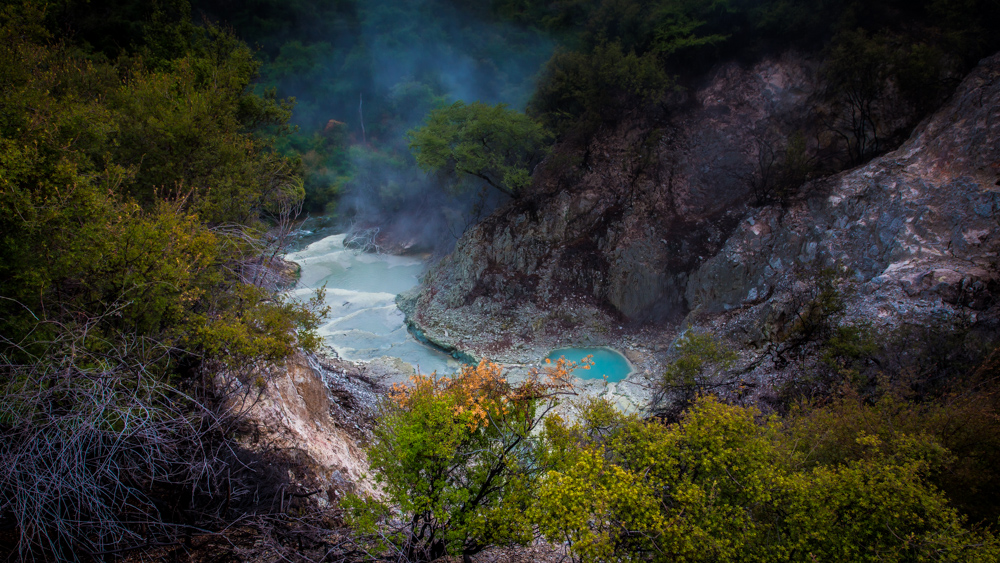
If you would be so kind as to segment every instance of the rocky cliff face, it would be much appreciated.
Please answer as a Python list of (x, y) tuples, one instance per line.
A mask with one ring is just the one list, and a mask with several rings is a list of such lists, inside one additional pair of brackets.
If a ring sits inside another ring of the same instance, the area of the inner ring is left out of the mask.
[(689, 308), (705, 315), (733, 310), (732, 318), (754, 321), (740, 331), (750, 336), (760, 333), (788, 312), (795, 294), (809, 291), (821, 270), (835, 277), (848, 300), (847, 320), (893, 324), (903, 320), (914, 323), (935, 322), (958, 316), (978, 321), (994, 302), (1000, 241), (998, 226), (1000, 203), (1000, 54), (985, 60), (964, 80), (947, 105), (916, 129), (909, 140), (898, 149), (862, 167), (806, 185), (801, 194), (790, 206), (752, 209), (733, 232), (720, 252), (691, 273), (685, 293)]
[(824, 132), (817, 116), (819, 83), (815, 66), (807, 60), (788, 55), (747, 68), (733, 64), (721, 67), (708, 82), (656, 123), (637, 115), (595, 136), (578, 160), (566, 165), (549, 159), (537, 193), (499, 211), (465, 235), (452, 254), (430, 272), (419, 290), (400, 299), (408, 318), (436, 342), (494, 356), (542, 342), (612, 343), (628, 334), (640, 334), (641, 345), (651, 349), (685, 317), (699, 323), (715, 314), (734, 321), (726, 332), (742, 331), (745, 340), (791, 308), (792, 295), (808, 291), (820, 270), (829, 270), (841, 285), (855, 290), (852, 309), (857, 316), (880, 318), (987, 309), (991, 305), (997, 243), (996, 195), (1000, 158), (997, 152), (1000, 57), (988, 58), (966, 79), (947, 106), (919, 127), (902, 147), (860, 168), (806, 184), (789, 203), (755, 207), (754, 183), (763, 172), (763, 158), (770, 145), (805, 131), (807, 157), (822, 151)]
[(814, 62), (789, 55), (745, 69), (733, 63), (719, 68), (705, 86), (672, 105), (667, 118), (652, 119), (638, 114), (596, 135), (583, 150), (557, 152), (540, 173), (539, 191), (497, 212), (466, 234), (451, 254), (429, 273), (420, 291), (404, 297), (400, 305), (431, 340), (495, 357), (509, 348), (545, 340), (601, 342), (610, 338), (637, 321), (681, 319), (689, 308), (685, 295), (689, 274), (719, 251), (743, 214), (752, 189), (746, 179), (755, 173), (761, 144), (815, 126), (802, 109), (810, 105), (818, 87)]

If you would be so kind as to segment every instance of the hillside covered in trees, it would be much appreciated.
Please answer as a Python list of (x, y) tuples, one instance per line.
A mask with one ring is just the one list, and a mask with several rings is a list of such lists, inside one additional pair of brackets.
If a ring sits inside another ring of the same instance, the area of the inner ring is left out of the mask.
[[(490, 1), (222, 0), (10, 0), (0, 5), (0, 549), (9, 560), (388, 561), (570, 559), (577, 561), (998, 561), (999, 474), (997, 265), (1000, 109), (1000, 2), (872, 0), (494, 0)], [(398, 299), (412, 329), (428, 341), (477, 361), (450, 375), (417, 374), (389, 391), (362, 365), (321, 358), (325, 295), (293, 300), (296, 267), (282, 259), (306, 215), (323, 229), (380, 229), (378, 246), (435, 250), (435, 262), (416, 290)], [(568, 341), (629, 348), (640, 400), (623, 411), (614, 394), (583, 391), (564, 360), (540, 364), (532, 354)], [(324, 432), (367, 452), (368, 471), (323, 465), (315, 444)]]
[(70, 560), (96, 558), (162, 542), (199, 522), (221, 521), (269, 502), (282, 479), (264, 460), (234, 442), (240, 420), (226, 405), (226, 396), (252, 389), (259, 368), (319, 343), (311, 333), (321, 311), (286, 299), (278, 291), (283, 275), (275, 253), (304, 197), (298, 163), (274, 152), (272, 136), (261, 131), (282, 127), (291, 112), (287, 104), (249, 91), (259, 65), (246, 44), (218, 28), (192, 25), (185, 6), (135, 4), (112, 20), (102, 17), (87, 3), (4, 3), (2, 15), (0, 149), (0, 374), (3, 396), (0, 408), (0, 517), (16, 539), (11, 557)]

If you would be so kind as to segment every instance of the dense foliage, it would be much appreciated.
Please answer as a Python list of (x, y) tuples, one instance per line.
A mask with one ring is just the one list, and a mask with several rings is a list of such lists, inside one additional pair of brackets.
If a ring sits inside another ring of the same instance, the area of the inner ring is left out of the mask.
[(553, 2), (495, 0), (494, 11), (526, 25), (538, 26), (559, 38), (562, 47), (547, 64), (528, 111), (561, 133), (581, 129), (588, 132), (598, 123), (617, 120), (627, 109), (656, 107), (669, 87), (688, 86), (716, 63), (733, 59), (748, 61), (789, 48), (820, 54), (825, 61), (825, 73), (831, 87), (827, 102), (830, 107), (828, 128), (846, 137), (845, 165), (854, 165), (894, 146), (924, 114), (943, 100), (968, 68), (1000, 47), (995, 35), (988, 30), (1000, 20), (1000, 6), (989, 0), (956, 3), (927, 0), (919, 2), (836, 0), (813, 1), (677, 0), (564, 0)]
[[(631, 112), (659, 116), (671, 91), (691, 86), (717, 62), (793, 47), (820, 55), (827, 90), (819, 118), (843, 146), (842, 166), (856, 165), (890, 148), (943, 99), (966, 68), (999, 46), (997, 0), (822, 0), (633, 0), (355, 1), (204, 0), (195, 6), (210, 20), (219, 15), (258, 50), (211, 23), (192, 20), (185, 0), (22, 0), (0, 6), (0, 482), (0, 527), (14, 530), (23, 559), (104, 558), (249, 512), (266, 511), (276, 468), (260, 462), (232, 441), (240, 416), (227, 410), (228, 393), (253, 394), (264, 382), (261, 367), (315, 345), (320, 302), (294, 303), (281, 296), (280, 242), (299, 206), (329, 211), (346, 193), (381, 212), (420, 208), (429, 183), (419, 169), (439, 171), (458, 192), (473, 178), (510, 196), (521, 195), (553, 136), (578, 138)], [(814, 296), (764, 350), (778, 365), (814, 352), (819, 362), (779, 392), (776, 419), (704, 395), (713, 391), (737, 401), (748, 382), (728, 370), (734, 354), (708, 335), (689, 334), (678, 341), (676, 360), (659, 379), (653, 420), (622, 414), (601, 401), (584, 406), (574, 421), (550, 415), (567, 369), (555, 365), (555, 380), (508, 383), (497, 366), (485, 363), (450, 378), (419, 377), (387, 407), (368, 454), (383, 498), (349, 500), (350, 516), (380, 553), (425, 559), (529, 542), (537, 535), (566, 544), (580, 560), (798, 561), (802, 560), (991, 561), (1000, 557), (990, 526), (999, 515), (996, 353), (965, 353), (970, 341), (932, 334), (881, 335), (835, 322), (842, 303), (821, 283)], [(759, 203), (782, 199), (809, 174), (804, 140), (795, 138), (762, 156), (751, 187)], [(296, 114), (278, 95), (298, 97)]]
[[(226, 410), (222, 388), (250, 389), (253, 370), (316, 343), (316, 308), (289, 301), (276, 292), (280, 266), (273, 243), (301, 204), (303, 194), (296, 163), (276, 154), (261, 130), (280, 128), (290, 113), (287, 104), (251, 93), (258, 65), (246, 45), (214, 27), (195, 27), (182, 17), (170, 22), (158, 4), (102, 21), (82, 3), (47, 4), (27, 1), (4, 4), (0, 17), (0, 231), (0, 387), (4, 392), (0, 423), (0, 519), (18, 529), (20, 553), (73, 558), (155, 541), (171, 523), (193, 523), (259, 502), (244, 492), (232, 497), (233, 482), (257, 470), (239, 460), (230, 438), (239, 418)], [(117, 45), (87, 43), (129, 19), (138, 31)], [(60, 33), (78, 21), (80, 35)]]
[(396, 545), (407, 561), (431, 561), (449, 553), (469, 557), (492, 545), (525, 545), (534, 538), (531, 523), (525, 516), (543, 467), (538, 463), (539, 441), (536, 430), (555, 403), (556, 394), (567, 389), (566, 381), (573, 366), (560, 361), (517, 385), (508, 382), (499, 366), (485, 361), (476, 366), (466, 366), (454, 377), (416, 376), (410, 386), (398, 386), (377, 430), (367, 454), (383, 499), (354, 497), (347, 503), (357, 529), (375, 537), (381, 520), (393, 510), (400, 510), (403, 526), (382, 536), (379, 548), (392, 555)]
[(724, 405), (715, 400), (701, 398), (678, 424), (665, 425), (622, 414), (606, 403), (591, 403), (573, 425), (553, 417), (546, 428), (552, 467), (540, 484), (534, 513), (543, 534), (552, 541), (566, 542), (581, 561), (802, 561), (806, 560), (881, 561), (994, 561), (1000, 554), (1000, 543), (989, 533), (966, 530), (964, 520), (927, 478), (944, 464), (948, 452), (928, 436), (892, 431), (884, 438), (860, 430), (850, 436), (855, 456), (840, 450), (819, 462), (803, 439), (812, 436), (790, 431), (797, 419), (757, 422), (754, 410)]
[[(452, 0), (359, 2), (352, 0), (235, 3), (218, 0), (199, 0), (195, 9), (234, 28), (243, 37), (259, 47), (264, 87), (298, 99), (294, 122), (301, 127), (279, 146), (288, 155), (303, 155), (307, 210), (334, 212), (364, 220), (421, 206), (436, 185), (420, 176), (403, 134), (421, 124), (428, 112), (459, 100), (524, 108), (554, 133), (583, 142), (594, 129), (637, 109), (649, 117), (661, 113), (671, 91), (692, 87), (715, 63), (735, 59), (747, 62), (790, 48), (819, 55), (830, 87), (819, 116), (834, 139), (825, 142), (834, 162), (812, 164), (827, 172), (860, 163), (897, 145), (923, 116), (939, 104), (971, 64), (1000, 47), (989, 23), (1000, 20), (1000, 7), (992, 0), (953, 3), (936, 1), (782, 0), (561, 0), (557, 1), (501, 0), (469, 4)], [(773, 177), (754, 188), (760, 201), (779, 199), (805, 177), (799, 161), (776, 166)], [(160, 20), (171, 21), (172, 4), (159, 7)], [(437, 193), (433, 206), (456, 205)], [(378, 175), (368, 172), (378, 162)]]
[(503, 105), (490, 106), (479, 102), (468, 104), (459, 101), (447, 107), (432, 111), (425, 125), (409, 132), (410, 145), (421, 168), (439, 173), (443, 176), (459, 174), (476, 177), (505, 194), (517, 198), (530, 183), (530, 173), (545, 151), (549, 135), (539, 124), (530, 118)]
[[(888, 390), (875, 402), (849, 390), (831, 402), (802, 402), (786, 415), (765, 417), (754, 408), (728, 405), (711, 396), (699, 395), (675, 422), (624, 413), (602, 399), (585, 400), (567, 419), (564, 411), (551, 412), (553, 392), (565, 388), (566, 365), (556, 365), (556, 383), (541, 387), (536, 380), (511, 386), (495, 364), (483, 363), (451, 378), (417, 377), (413, 386), (398, 389), (368, 450), (375, 479), (382, 489), (379, 499), (355, 497), (346, 503), (357, 531), (389, 560), (401, 553), (409, 560), (429, 560), (447, 553), (471, 555), (488, 546), (528, 544), (536, 535), (567, 548), (578, 561), (993, 561), (1000, 556), (1000, 543), (988, 528), (999, 506), (981, 497), (996, 480), (990, 461), (996, 434), (996, 403), (985, 391), (918, 402)], [(674, 368), (675, 375), (702, 371), (701, 361), (726, 356), (711, 339), (691, 337), (683, 364)]]
[[(196, 8), (230, 26), (261, 50), (263, 88), (276, 88), (280, 96), (294, 96), (297, 103), (293, 122), (300, 127), (281, 148), (289, 154), (304, 154), (306, 210), (336, 212), (345, 218), (370, 219), (373, 214), (390, 215), (404, 209), (424, 206), (428, 193), (438, 195), (433, 201), (438, 205), (454, 204), (440, 195), (419, 170), (406, 145), (405, 132), (421, 124), (429, 111), (460, 100), (523, 108), (534, 88), (532, 76), (551, 53), (551, 41), (540, 31), (504, 24), (483, 5), (444, 0), (360, 2), (356, 0), (278, 2), (274, 0), (237, 3), (215, 0), (194, 1)], [(438, 210), (424, 208), (423, 217)]]

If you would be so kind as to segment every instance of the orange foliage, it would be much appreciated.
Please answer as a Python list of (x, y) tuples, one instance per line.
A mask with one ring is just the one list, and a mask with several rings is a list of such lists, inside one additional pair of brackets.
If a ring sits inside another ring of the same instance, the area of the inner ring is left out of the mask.
[(560, 394), (571, 394), (573, 390), (571, 373), (577, 364), (563, 359), (553, 362), (547, 359), (544, 368), (532, 370), (524, 381), (513, 384), (506, 379), (502, 365), (484, 359), (477, 366), (465, 365), (455, 375), (438, 377), (435, 372), (429, 375), (416, 374), (410, 377), (410, 385), (394, 384), (391, 395), (401, 408), (409, 408), (415, 399), (422, 396), (447, 394), (453, 402), (453, 411), (456, 417), (467, 417), (471, 429), (488, 427), (490, 416), (509, 414), (518, 406), (542, 399), (550, 399)]

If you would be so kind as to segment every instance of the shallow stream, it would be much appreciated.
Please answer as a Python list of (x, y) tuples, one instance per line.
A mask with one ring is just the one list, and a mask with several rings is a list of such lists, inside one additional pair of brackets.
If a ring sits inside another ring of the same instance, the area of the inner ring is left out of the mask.
[[(366, 253), (344, 247), (345, 234), (337, 234), (314, 241), (301, 250), (288, 254), (286, 259), (301, 265), (300, 279), (292, 294), (298, 299), (306, 300), (312, 297), (317, 288), (326, 286), (325, 302), (331, 308), (327, 321), (318, 331), (328, 345), (342, 358), (353, 361), (369, 361), (381, 358), (399, 358), (421, 373), (451, 374), (462, 364), (445, 352), (417, 340), (407, 329), (404, 316), (395, 303), (395, 296), (416, 286), (427, 264), (421, 257)], [(560, 357), (579, 363), (589, 355), (593, 363), (589, 371), (578, 367), (572, 375), (586, 380), (607, 378), (608, 383), (621, 381), (632, 372), (632, 367), (624, 356), (609, 348), (568, 348), (555, 349), (548, 357), (554, 360)]]
[(286, 259), (301, 265), (301, 278), (292, 293), (297, 298), (305, 300), (312, 296), (316, 288), (326, 285), (326, 303), (331, 310), (326, 323), (318, 329), (325, 341), (342, 358), (355, 361), (369, 361), (383, 356), (402, 359), (421, 373), (452, 373), (460, 364), (447, 354), (418, 341), (407, 331), (403, 314), (394, 303), (396, 295), (416, 286), (425, 268), (425, 261), (417, 257), (365, 253), (344, 247), (344, 233), (320, 239), (297, 252), (287, 255)]

